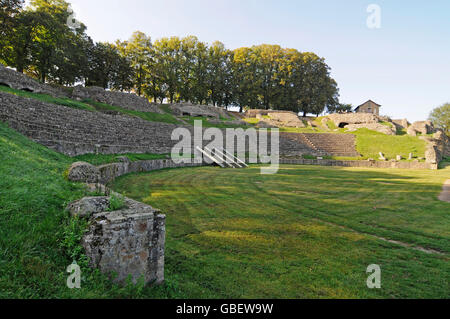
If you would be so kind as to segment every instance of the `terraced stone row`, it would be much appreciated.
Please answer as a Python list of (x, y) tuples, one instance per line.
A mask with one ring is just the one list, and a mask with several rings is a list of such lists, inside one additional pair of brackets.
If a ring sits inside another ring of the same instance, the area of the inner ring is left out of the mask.
[(309, 142), (314, 148), (330, 155), (336, 156), (349, 157), (357, 157), (361, 155), (356, 151), (356, 137), (351, 134), (320, 134), (306, 133), (302, 134)]
[[(120, 115), (114, 115), (75, 109), (34, 100), (0, 92), (0, 120), (8, 123), (11, 127), (39, 143), (64, 154), (74, 156), (89, 153), (117, 154), (124, 153), (150, 153), (163, 154), (170, 153), (172, 148), (177, 142), (171, 140), (172, 131), (178, 126), (171, 124), (146, 121), (136, 117)], [(353, 156), (356, 152), (354, 148), (354, 137), (350, 135), (323, 134), (323, 136), (292, 133), (280, 133), (280, 155), (285, 156), (317, 155), (316, 156), (330, 155)], [(191, 132), (193, 127), (187, 127)], [(271, 149), (269, 137), (269, 150)], [(206, 145), (210, 141), (205, 141)]]

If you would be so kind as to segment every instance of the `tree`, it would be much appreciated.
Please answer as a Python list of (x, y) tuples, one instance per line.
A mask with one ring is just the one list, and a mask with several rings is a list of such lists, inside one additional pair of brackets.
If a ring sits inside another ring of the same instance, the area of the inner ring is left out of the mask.
[(209, 99), (213, 105), (228, 106), (232, 101), (232, 69), (231, 63), (233, 58), (232, 56), (232, 52), (226, 49), (224, 44), (220, 42), (215, 42), (208, 48), (207, 76), (206, 83), (209, 95)]
[(16, 18), (23, 6), (24, 0), (0, 0), (0, 61), (5, 62), (5, 57), (10, 53), (11, 47), (9, 41), (11, 37), (14, 33), (14, 29), (18, 23)]
[(352, 111), (354, 107), (353, 106), (352, 104), (338, 103), (335, 107), (331, 106), (330, 105), (327, 109), (328, 113), (348, 113)]
[(131, 65), (134, 71), (134, 84), (138, 95), (141, 96), (143, 92), (143, 88), (147, 74), (146, 66), (151, 55), (152, 45), (151, 38), (144, 33), (139, 31), (135, 31), (129, 40), (122, 42), (118, 41), (117, 46), (122, 55), (127, 58)]
[(113, 88), (120, 91), (129, 90), (133, 87), (133, 70), (129, 62), (125, 57), (121, 56), (118, 49), (115, 45), (108, 43), (100, 43), (93, 44), (92, 42), (88, 50), (89, 62), (89, 66), (86, 78), (86, 86), (97, 86), (105, 88)]
[(437, 108), (432, 111), (429, 118), (433, 123), (436, 127), (443, 129), (446, 134), (450, 136), (450, 103), (447, 103)]
[(183, 68), (183, 60), (184, 58), (181, 51), (181, 40), (177, 37), (172, 37), (170, 38), (162, 38), (154, 42), (154, 57), (161, 66), (158, 70), (158, 75), (162, 83), (164, 83), (170, 103), (174, 102), (177, 95), (179, 96), (181, 86), (185, 84), (181, 82), (181, 76), (183, 71), (186, 72)]

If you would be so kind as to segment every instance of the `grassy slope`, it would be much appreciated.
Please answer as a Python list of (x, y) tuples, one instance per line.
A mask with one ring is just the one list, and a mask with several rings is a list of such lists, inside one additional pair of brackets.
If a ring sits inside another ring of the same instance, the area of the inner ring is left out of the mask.
[[(354, 132), (349, 132), (345, 129), (338, 129), (331, 120), (327, 124), (330, 130), (326, 130), (321, 127), (321, 121), (323, 117), (315, 119), (315, 122), (318, 127), (313, 127), (309, 126), (304, 128), (280, 128), (280, 132), (301, 133), (325, 133), (332, 134), (336, 133), (347, 134), (352, 134), (356, 136), (356, 149), (362, 156), (362, 159), (367, 159), (372, 158), (378, 161), (380, 152), (384, 153), (385, 157), (389, 159), (395, 159), (397, 155), (401, 155), (405, 159), (409, 158), (409, 153), (413, 153), (415, 158), (425, 157), (426, 143), (418, 137), (414, 137), (403, 134), (392, 136), (387, 135), (366, 129), (360, 129)], [(260, 121), (256, 119), (245, 119), (248, 123), (256, 124)], [(356, 158), (332, 157), (336, 159), (350, 159), (357, 160), (361, 158)], [(383, 125), (392, 126), (392, 123), (382, 122)]]
[[(67, 203), (87, 195), (81, 185), (70, 183), (62, 177), (73, 160), (69, 158), (38, 145), (0, 123), (0, 250), (0, 299), (5, 298), (129, 298), (141, 296), (141, 287), (119, 287), (114, 285), (104, 276), (86, 267), (85, 257), (82, 256), (79, 242), (83, 223), (69, 218), (64, 209)], [(66, 285), (67, 274), (66, 269), (72, 262), (74, 257), (81, 266), (84, 279), (81, 290), (69, 290)]]
[(0, 85), (0, 91), (19, 96), (28, 98), (35, 99), (48, 103), (61, 105), (73, 108), (92, 111), (95, 111), (95, 108), (85, 103), (77, 101), (67, 98), (56, 98), (46, 94), (33, 93), (31, 92), (13, 89), (5, 86)]
[[(365, 169), (283, 166), (278, 175), (262, 176), (256, 167), (245, 170), (225, 170), (217, 168), (203, 168), (171, 170), (126, 176), (117, 180), (113, 188), (132, 197), (162, 209), (167, 215), (166, 271), (168, 285), (175, 288), (168, 296), (190, 298), (216, 297), (231, 298), (317, 298), (381, 298), (448, 298), (450, 294), (449, 254), (450, 250), (450, 205), (437, 200), (443, 181), (450, 177), (450, 167), (440, 171), (377, 170)], [(360, 231), (444, 251), (447, 256), (430, 255), (388, 243), (367, 235), (355, 233), (322, 222), (331, 222)], [(374, 263), (382, 265), (382, 290), (370, 290), (365, 287), (367, 266)], [(160, 291), (162, 297), (167, 297), (167, 291)]]
[(179, 122), (176, 118), (171, 115), (166, 113), (162, 114), (150, 112), (144, 112), (128, 110), (120, 107), (97, 102), (90, 100), (78, 101), (67, 98), (56, 98), (49, 95), (35, 93), (12, 89), (8, 87), (0, 85), (0, 91), (5, 92), (23, 97), (35, 99), (48, 103), (63, 105), (68, 107), (91, 111), (115, 111), (126, 115), (138, 117), (151, 122), (160, 122), (178, 124)]
[(97, 166), (100, 165), (117, 162), (117, 158), (122, 156), (126, 156), (132, 161), (148, 160), (163, 159), (167, 159), (170, 155), (152, 154), (151, 153), (145, 154), (135, 154), (130, 153), (126, 154), (90, 154), (80, 155), (72, 158), (75, 161), (81, 161), (90, 163)]
[[(79, 244), (82, 223), (70, 219), (63, 209), (68, 202), (86, 195), (79, 185), (68, 182), (63, 177), (64, 172), (73, 160), (38, 145), (0, 123), (0, 175), (0, 298), (83, 298), (266, 297), (448, 297), (448, 273), (443, 272), (449, 260), (409, 250), (318, 222), (310, 217), (329, 220), (363, 230), (365, 226), (358, 227), (360, 219), (384, 226), (381, 230), (371, 227), (376, 233), (448, 251), (448, 220), (443, 212), (448, 212), (448, 204), (438, 202), (434, 199), (442, 181), (450, 175), (448, 169), (440, 172), (380, 171), (285, 166), (278, 176), (261, 176), (256, 168), (242, 171), (207, 168), (172, 170), (131, 176), (118, 180), (116, 187), (167, 212), (167, 283), (161, 287), (119, 287), (112, 284), (102, 275), (87, 268)], [(376, 291), (365, 289), (365, 269), (369, 263), (380, 263), (383, 268), (383, 289)], [(64, 271), (74, 258), (81, 264), (84, 278), (81, 290), (69, 290), (65, 283), (68, 274)], [(369, 210), (376, 201), (379, 210)], [(371, 215), (364, 217), (367, 208)]]

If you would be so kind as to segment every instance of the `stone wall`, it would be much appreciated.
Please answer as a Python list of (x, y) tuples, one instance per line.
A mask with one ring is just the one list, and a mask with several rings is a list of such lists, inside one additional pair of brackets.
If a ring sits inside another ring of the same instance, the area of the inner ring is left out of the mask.
[[(112, 115), (75, 109), (59, 105), (50, 104), (5, 93), (0, 92), (0, 121), (7, 122), (10, 127), (18, 131), (24, 135), (45, 146), (70, 156), (98, 153), (105, 154), (142, 153), (169, 154), (176, 142), (171, 140), (172, 131), (179, 126), (171, 124), (145, 121), (139, 118), (120, 115)], [(329, 135), (329, 140), (333, 139), (335, 144), (339, 144), (339, 140), (344, 141), (345, 145), (335, 152), (326, 145), (325, 136), (318, 136), (324, 142), (313, 145), (304, 134), (288, 133), (280, 133), (280, 154), (292, 156), (311, 155), (325, 155), (348, 156), (352, 155), (343, 155), (342, 150), (346, 154), (356, 152), (352, 135)], [(192, 127), (185, 127), (192, 132)]]
[(107, 91), (102, 88), (98, 87), (89, 87), (77, 86), (73, 89), (72, 98), (79, 100), (87, 99), (91, 99), (98, 102), (121, 107), (125, 109), (144, 112), (163, 113), (163, 111), (159, 108), (157, 104), (152, 104), (146, 99), (137, 95), (132, 93), (128, 93), (113, 91)]
[(438, 169), (438, 165), (429, 163), (417, 162), (406, 162), (392, 161), (388, 162), (384, 161), (347, 161), (319, 159), (281, 159), (279, 164), (298, 165), (310, 165), (325, 166), (348, 167), (375, 168), (386, 169), (392, 168), (397, 169), (431, 169), (435, 170)]
[(125, 157), (123, 157), (121, 162), (102, 165), (97, 167), (88, 163), (82, 162), (77, 162), (73, 164), (69, 170), (69, 177), (70, 181), (89, 183), (93, 184), (98, 183), (105, 185), (115, 180), (115, 178), (131, 173), (146, 172), (169, 168), (192, 167), (201, 166), (205, 164), (187, 164), (185, 163), (177, 164), (171, 160), (148, 160), (132, 162)]
[(262, 121), (267, 123), (268, 125), (276, 127), (285, 127), (302, 128), (307, 127), (299, 117), (298, 115), (293, 112), (269, 112), (268, 115), (270, 118), (268, 119), (263, 117), (263, 115), (259, 114), (256, 117), (260, 119)]
[(32, 92), (37, 93), (47, 94), (52, 96), (64, 98), (69, 96), (64, 91), (60, 89), (47, 84), (41, 83), (26, 75), (15, 71), (11, 69), (7, 68), (0, 64), (0, 85), (5, 85), (11, 88), (18, 90), (23, 90)]
[(343, 114), (331, 114), (327, 116), (337, 127), (344, 127), (350, 124), (375, 124), (380, 122), (380, 120), (378, 116), (373, 114), (363, 113), (347, 113)]
[(169, 107), (173, 113), (177, 116), (203, 117), (215, 119), (220, 119), (220, 117), (230, 117), (225, 110), (219, 107), (210, 106), (204, 105), (196, 105), (188, 103), (180, 103), (178, 104), (170, 104)]
[(89, 259), (90, 266), (99, 269), (106, 274), (115, 273), (119, 276), (115, 277), (116, 282), (125, 284), (128, 277), (135, 283), (142, 277), (146, 283), (154, 283), (159, 284), (164, 281), (165, 217), (159, 210), (125, 197), (123, 207), (113, 211), (109, 211), (111, 200), (110, 194), (119, 197), (121, 196), (104, 186), (118, 177), (129, 173), (153, 171), (168, 168), (201, 166), (205, 164), (177, 164), (170, 160), (153, 160), (132, 162), (126, 157), (121, 157), (121, 162), (103, 165), (97, 167), (88, 163), (82, 162), (73, 163), (69, 169), (68, 174), (69, 181), (86, 183), (91, 190), (104, 195), (96, 197), (87, 197), (69, 204), (67, 208), (71, 215), (89, 219), (90, 223), (88, 232), (83, 236), (82, 244)]
[(121, 115), (112, 115), (75, 109), (59, 105), (45, 103), (37, 100), (29, 99), (5, 93), (0, 92), (0, 121), (7, 122), (10, 127), (29, 137), (40, 144), (70, 156), (92, 153), (114, 154), (131, 153), (146, 153), (165, 154), (170, 153), (172, 148), (175, 144), (171, 139), (172, 131), (178, 126), (171, 124), (146, 121), (140, 118)]
[(154, 283), (161, 284), (164, 280), (165, 221), (166, 217), (157, 210), (152, 207), (124, 197), (124, 207), (114, 211), (109, 211), (110, 197), (101, 196), (97, 197), (87, 197), (68, 205), (68, 211), (74, 216), (90, 219), (89, 228), (82, 238), (82, 244), (91, 267), (96, 268), (109, 275), (116, 274), (114, 281), (126, 285), (128, 277), (136, 284), (142, 278), (146, 284)]

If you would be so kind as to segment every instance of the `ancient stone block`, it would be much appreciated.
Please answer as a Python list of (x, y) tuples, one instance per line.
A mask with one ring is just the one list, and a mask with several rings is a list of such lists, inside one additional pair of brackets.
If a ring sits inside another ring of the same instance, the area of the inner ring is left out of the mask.
[(100, 213), (108, 210), (110, 205), (110, 201), (109, 197), (86, 197), (80, 200), (73, 202), (68, 205), (67, 209), (72, 216), (85, 217), (89, 218), (94, 214)]
[(100, 178), (100, 173), (99, 169), (95, 166), (91, 164), (84, 162), (75, 162), (70, 166), (68, 177), (70, 181), (79, 182), (91, 183), (95, 183), (99, 182)]
[(161, 284), (164, 280), (164, 258), (165, 236), (165, 215), (161, 214), (150, 206), (125, 198), (125, 207), (117, 211), (92, 214), (90, 228), (83, 238), (82, 244), (89, 259), (91, 267), (98, 268), (104, 273), (111, 274), (116, 282), (125, 284), (129, 277), (134, 284), (138, 282), (141, 278), (147, 283)]
[(396, 135), (396, 129), (392, 126), (382, 125), (384, 124), (378, 123), (369, 123), (367, 124), (350, 124), (345, 126), (346, 129), (350, 132), (355, 131), (359, 129), (364, 128), (388, 135)]
[(416, 136), (419, 133), (423, 135), (434, 133), (434, 127), (431, 121), (420, 121), (414, 123), (409, 127), (408, 128), (408, 134), (412, 136)]

